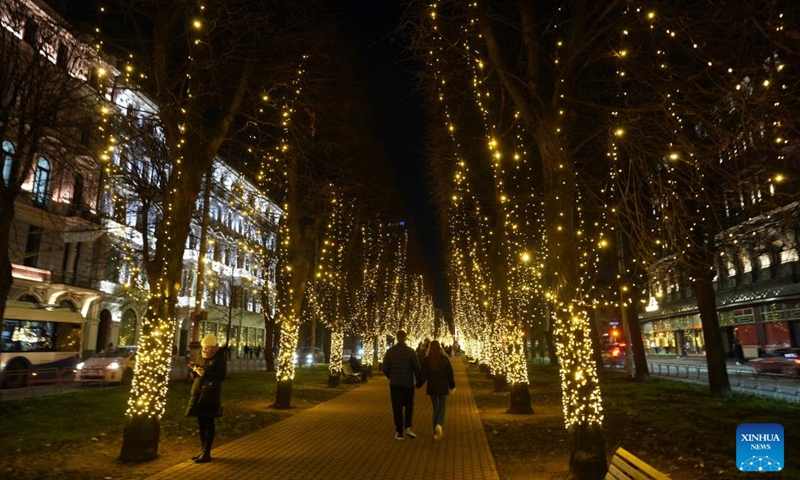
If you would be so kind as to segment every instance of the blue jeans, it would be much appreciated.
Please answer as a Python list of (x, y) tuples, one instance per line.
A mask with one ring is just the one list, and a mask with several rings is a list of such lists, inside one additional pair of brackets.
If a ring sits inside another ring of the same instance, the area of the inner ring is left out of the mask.
[(434, 430), (436, 425), (444, 426), (444, 421), (446, 406), (446, 401), (447, 395), (431, 395), (430, 397), (432, 402), (433, 416), (433, 424)]

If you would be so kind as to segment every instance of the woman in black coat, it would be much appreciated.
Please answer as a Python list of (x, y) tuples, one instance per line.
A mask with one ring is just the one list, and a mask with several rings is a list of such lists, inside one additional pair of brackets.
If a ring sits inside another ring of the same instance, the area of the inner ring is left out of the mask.
[(432, 402), (433, 416), (434, 440), (440, 440), (443, 436), (443, 429), (447, 394), (455, 389), (454, 373), (450, 362), (439, 341), (434, 340), (430, 343), (427, 354), (421, 365), (421, 377), (417, 385), (418, 389), (427, 381), (426, 393), (430, 396)]
[(214, 335), (209, 333), (202, 339), (202, 357), (197, 364), (189, 362), (190, 375), (193, 381), (190, 397), (186, 413), (190, 417), (197, 417), (202, 448), (200, 453), (193, 457), (196, 463), (205, 463), (211, 461), (210, 453), (215, 435), (215, 418), (222, 416), (221, 399), (221, 383), (225, 379), (227, 367), (227, 357), (224, 350), (220, 348)]

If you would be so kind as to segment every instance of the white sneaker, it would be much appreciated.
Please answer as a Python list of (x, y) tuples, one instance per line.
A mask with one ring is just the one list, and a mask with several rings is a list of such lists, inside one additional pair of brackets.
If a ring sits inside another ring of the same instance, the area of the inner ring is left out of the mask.
[(434, 441), (435, 440), (439, 440), (443, 437), (443, 433), (442, 426), (437, 424), (435, 427)]
[(404, 440), (404, 437), (402, 433), (396, 433), (395, 438), (398, 440)]
[(405, 435), (413, 439), (413, 438), (417, 438), (417, 435), (412, 431), (410, 427), (405, 429)]

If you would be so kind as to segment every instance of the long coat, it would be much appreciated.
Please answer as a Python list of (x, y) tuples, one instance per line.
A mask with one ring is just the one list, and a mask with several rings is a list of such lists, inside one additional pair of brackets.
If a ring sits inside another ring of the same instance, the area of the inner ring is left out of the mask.
[(222, 417), (221, 398), (221, 385), (226, 376), (227, 364), (227, 356), (223, 348), (219, 348), (211, 358), (200, 358), (197, 365), (200, 373), (190, 370), (190, 374), (194, 380), (185, 416), (194, 417)]
[(420, 386), (427, 381), (426, 395), (448, 395), (451, 389), (455, 388), (454, 374), (452, 366), (449, 360), (446, 356), (442, 356), (443, 364), (444, 368), (438, 369), (431, 369), (429, 365), (430, 357), (426, 357), (422, 363), (421, 374), (421, 378), (417, 385)]

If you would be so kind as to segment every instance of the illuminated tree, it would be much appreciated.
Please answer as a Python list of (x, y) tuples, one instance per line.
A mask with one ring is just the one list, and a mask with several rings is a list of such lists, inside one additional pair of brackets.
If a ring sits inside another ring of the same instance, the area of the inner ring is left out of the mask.
[(339, 385), (342, 365), (345, 330), (350, 310), (350, 293), (348, 287), (350, 271), (347, 267), (347, 259), (353, 257), (353, 246), (359, 234), (358, 222), (355, 216), (356, 210), (355, 204), (330, 185), (330, 213), (322, 243), (321, 257), (318, 263), (313, 285), (313, 293), (310, 297), (314, 316), (329, 328), (331, 335), (329, 370), (329, 387)]
[[(222, 144), (232, 136), (231, 129), (244, 109), (259, 105), (263, 86), (271, 78), (285, 78), (286, 69), (295, 67), (296, 23), (289, 19), (294, 11), (284, 5), (243, 1), (208, 3), (201, 6), (191, 2), (151, 3), (135, 2), (109, 2), (102, 11), (101, 25), (112, 33), (102, 41), (114, 52), (127, 60), (120, 67), (125, 74), (118, 84), (140, 87), (156, 106), (160, 129), (168, 149), (168, 168), (162, 205), (163, 215), (154, 223), (153, 254), (144, 264), (150, 294), (137, 355), (137, 364), (129, 400), (120, 459), (127, 461), (149, 460), (157, 456), (160, 422), (165, 406), (177, 293), (180, 285), (184, 247), (196, 202), (203, 180)], [(115, 132), (107, 130), (110, 144), (104, 156), (109, 168), (113, 167)], [(262, 62), (265, 44), (280, 53), (272, 63)], [(278, 63), (291, 57), (291, 65)]]
[[(362, 270), (361, 275), (357, 277), (358, 281), (350, 285), (354, 288), (353, 299), (353, 308), (351, 320), (354, 332), (363, 338), (364, 350), (362, 361), (368, 358), (370, 365), (373, 361), (376, 340), (382, 332), (380, 328), (381, 322), (377, 314), (379, 305), (381, 305), (387, 282), (383, 280), (388, 274), (388, 262), (384, 260), (388, 246), (384, 243), (387, 239), (384, 233), (384, 225), (378, 218), (362, 224), (360, 238), (361, 244), (359, 260)], [(384, 341), (379, 341), (377, 345), (383, 345)]]
[[(440, 2), (422, 12), (432, 21), (426, 37), (434, 40), (423, 50), (429, 53), (429, 64), (444, 94), (437, 99), (451, 105), (463, 105), (466, 101), (450, 83), (469, 84), (480, 106), (484, 127), (478, 130), (471, 125), (464, 129), (459, 117), (445, 118), (445, 128), (453, 130), (459, 141), (458, 159), (470, 158), (478, 152), (474, 135), (480, 135), (491, 159), (489, 174), (475, 172), (484, 183), (491, 182), (500, 203), (513, 202), (486, 215), (486, 206), (476, 205), (474, 216), (488, 219), (482, 228), (493, 233), (493, 249), (516, 246), (512, 232), (504, 238), (500, 225), (515, 224), (513, 201), (522, 201), (501, 173), (512, 171), (516, 154), (530, 163), (529, 170), (520, 170), (520, 178), (528, 179), (527, 189), (536, 194), (526, 200), (531, 212), (542, 211), (538, 219), (539, 224), (530, 228), (524, 245), (539, 245), (539, 252), (530, 252), (528, 257), (543, 261), (541, 270), (530, 274), (529, 286), (541, 284), (541, 296), (548, 303), (541, 313), (552, 323), (561, 375), (565, 424), (570, 434), (570, 468), (578, 478), (601, 478), (606, 465), (599, 383), (593, 358), (589, 316), (591, 284), (583, 274), (594, 269), (596, 234), (588, 228), (582, 207), (581, 168), (601, 160), (596, 119), (598, 113), (594, 105), (605, 99), (605, 86), (612, 84), (602, 59), (609, 57), (604, 40), (623, 2), (575, 2), (565, 5), (536, 2), (505, 3), (482, 1), (467, 4), (460, 2)], [(483, 318), (503, 318), (490, 330), (502, 336), (507, 324), (501, 295), (507, 292), (496, 281), (491, 296), (482, 294), (488, 304), (495, 305)], [(457, 257), (471, 268), (478, 268), (485, 279), (495, 264)], [(467, 289), (459, 288), (459, 298), (468, 298)], [(525, 184), (519, 183), (520, 192), (524, 192)], [(474, 160), (466, 166), (476, 169)]]
[(728, 397), (730, 389), (716, 307), (715, 281), (725, 283), (728, 270), (743, 271), (738, 261), (754, 262), (753, 273), (760, 263), (774, 263), (777, 258), (770, 248), (784, 243), (784, 229), (791, 223), (798, 171), (796, 97), (797, 30), (789, 19), (798, 14), (794, 4), (775, 2), (735, 4), (712, 2), (700, 9), (691, 4), (662, 2), (629, 6), (616, 51), (622, 107), (613, 122), (612, 171), (616, 184), (617, 209), (625, 224), (633, 253), (650, 275), (649, 296), (656, 300), (668, 289), (692, 287), (702, 323), (711, 394)]
[[(322, 19), (311, 49), (313, 53), (297, 58), (296, 79), (274, 87), (268, 102), (271, 108), (262, 113), (264, 120), (243, 126), (243, 134), (253, 155), (253, 166), (258, 169), (254, 176), (281, 202), (285, 213), (280, 224), (277, 273), (276, 312), (281, 334), (277, 371), (278, 385), (275, 406), (283, 409), (291, 406), (291, 384), (294, 374), (293, 354), (296, 349), (301, 322), (313, 320), (308, 306), (315, 306), (332, 321), (332, 315), (347, 319), (350, 302), (344, 295), (351, 291), (349, 273), (357, 241), (359, 224), (369, 211), (387, 211), (386, 205), (396, 204), (397, 190), (386, 185), (386, 153), (376, 147), (371, 137), (371, 124), (361, 87), (357, 81), (349, 48), (341, 40), (335, 20)], [(338, 298), (332, 305), (308, 300), (307, 289), (314, 280), (319, 264), (325, 272), (338, 270), (334, 297), (328, 296), (331, 285), (316, 285), (313, 290), (324, 298)], [(333, 234), (327, 241), (339, 242), (346, 240), (346, 248), (340, 252), (342, 258), (333, 259), (324, 252), (327, 233)], [(330, 311), (336, 303), (344, 310)], [(353, 212), (341, 212), (340, 208), (352, 208)], [(326, 231), (329, 224), (336, 232)], [(335, 193), (336, 204), (331, 201)]]

